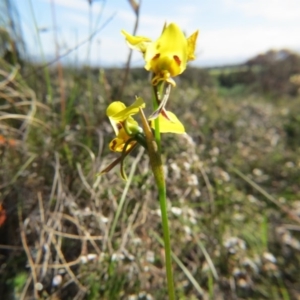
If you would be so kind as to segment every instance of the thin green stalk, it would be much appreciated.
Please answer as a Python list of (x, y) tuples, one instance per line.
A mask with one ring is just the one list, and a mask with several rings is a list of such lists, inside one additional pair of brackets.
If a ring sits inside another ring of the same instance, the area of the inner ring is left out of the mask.
[[(203, 291), (201, 287), (190, 271), (188, 269), (182, 262), (179, 258), (179, 257), (174, 254), (172, 251), (171, 253), (174, 260), (177, 264), (182, 270), (186, 276), (187, 277), (198, 292), (200, 296), (203, 296)], [(155, 232), (151, 230), (150, 232), (159, 243), (163, 245), (163, 241)]]
[(165, 257), (166, 265), (167, 279), (168, 287), (169, 299), (175, 299), (174, 281), (173, 276), (172, 261), (171, 252), (170, 235), (168, 221), (167, 206), (165, 181), (160, 184), (158, 184), (158, 188), (160, 205), (162, 221), (163, 233), (164, 241)]
[[(168, 221), (167, 203), (166, 196), (166, 185), (164, 175), (162, 162), (161, 157), (161, 140), (159, 122), (159, 118), (155, 118), (155, 139), (157, 144), (158, 152), (160, 163), (160, 167), (162, 178), (162, 180), (156, 180), (157, 185), (159, 194), (159, 198), (161, 213), (163, 231), (164, 241), (165, 254), (166, 266), (167, 277), (168, 287), (169, 299), (175, 299), (175, 295), (173, 274), (172, 261), (171, 250), (170, 235)], [(154, 111), (158, 108), (158, 104), (156, 100), (156, 96), (154, 94), (152, 99)], [(162, 83), (159, 90), (160, 94), (163, 89), (163, 85)]]
[[(159, 122), (157, 118), (155, 121), (155, 141), (153, 137), (151, 130), (142, 110), (141, 111), (143, 125), (148, 147), (150, 162), (157, 186), (158, 190), (162, 221), (162, 225), (164, 242), (165, 258), (167, 278), (167, 282), (169, 298), (171, 300), (175, 300), (175, 294), (173, 274), (172, 263), (170, 236), (168, 221), (167, 205), (166, 194), (166, 187), (164, 174), (162, 161), (161, 156), (161, 141), (159, 127)], [(156, 100), (156, 96), (157, 95), (153, 94), (153, 104), (154, 110), (157, 108), (158, 104)]]

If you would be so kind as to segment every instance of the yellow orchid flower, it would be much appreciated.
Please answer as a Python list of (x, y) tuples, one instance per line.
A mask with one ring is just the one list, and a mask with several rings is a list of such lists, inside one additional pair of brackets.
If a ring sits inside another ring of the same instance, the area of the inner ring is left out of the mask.
[(139, 140), (139, 134), (141, 134), (142, 130), (138, 125), (138, 123), (130, 116), (139, 112), (139, 108), (145, 107), (145, 104), (142, 98), (136, 98), (136, 101), (132, 105), (128, 107), (123, 103), (119, 101), (115, 101), (110, 104), (107, 109), (106, 113), (115, 132), (116, 136), (109, 144), (110, 150), (116, 152), (122, 152), (122, 155), (115, 160), (100, 172), (99, 175), (109, 172), (113, 168), (120, 163), (120, 172), (121, 176), (125, 181), (127, 177), (124, 170), (123, 163), (125, 158), (135, 147), (138, 143), (138, 139), (142, 145), (144, 140), (141, 137)]
[(141, 36), (133, 36), (122, 29), (122, 33), (125, 37), (128, 43), (133, 49), (137, 49), (142, 52), (145, 60), (145, 69), (154, 73), (154, 76), (151, 84), (156, 85), (161, 81), (165, 81), (175, 86), (175, 81), (171, 78), (181, 74), (186, 68), (187, 62), (195, 59), (195, 50), (198, 33), (198, 31), (194, 32), (189, 38), (186, 38), (180, 28), (174, 23), (172, 23), (167, 26), (165, 26), (159, 39), (152, 43), (149, 38)]
[[(131, 116), (138, 113), (139, 108), (144, 108), (145, 104), (142, 98), (137, 97), (135, 102), (128, 107), (123, 103), (119, 101), (115, 101), (109, 105), (106, 112), (108, 117), (115, 132), (116, 136), (110, 143), (109, 146), (110, 150), (116, 152), (122, 152), (127, 142), (127, 150), (133, 147), (137, 142), (133, 137), (138, 133), (143, 131), (138, 124)], [(158, 116), (160, 124), (160, 133), (176, 133), (180, 134), (185, 132), (184, 126), (172, 112), (166, 111), (168, 118), (161, 114)], [(151, 127), (154, 128), (154, 122), (152, 119), (151, 123)]]
[[(116, 152), (122, 152), (127, 143), (127, 151), (131, 148), (136, 144), (136, 140), (133, 139), (133, 137), (136, 133), (141, 132), (141, 128), (139, 127), (137, 122), (130, 116), (138, 113), (140, 107), (142, 108), (146, 106), (142, 98), (137, 98), (135, 102), (130, 106), (126, 108), (125, 104), (119, 101), (115, 101), (108, 106), (106, 113), (115, 132), (116, 136), (110, 143), (109, 146), (110, 150)], [(133, 141), (128, 141), (131, 139)]]
[[(145, 137), (143, 130), (133, 118), (132, 115), (137, 114), (141, 108), (145, 107), (144, 99), (137, 97), (134, 103), (128, 107), (123, 103), (119, 101), (112, 102), (108, 107), (106, 113), (115, 132), (116, 136), (109, 144), (110, 150), (114, 152), (121, 152), (123, 154), (98, 174), (103, 174), (108, 172), (119, 163), (120, 163), (121, 174), (122, 178), (126, 180), (126, 175), (124, 171), (123, 164), (124, 159), (135, 147), (139, 143), (147, 149)], [(168, 111), (164, 111), (169, 116), (166, 118), (163, 113), (158, 116), (160, 124), (160, 133), (174, 133), (181, 134), (186, 132), (183, 125), (173, 113)], [(152, 128), (154, 128), (154, 120), (149, 121)]]

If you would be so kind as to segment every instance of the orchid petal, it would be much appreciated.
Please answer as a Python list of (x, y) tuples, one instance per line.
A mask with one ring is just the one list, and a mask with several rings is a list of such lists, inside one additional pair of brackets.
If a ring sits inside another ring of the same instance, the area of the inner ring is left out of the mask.
[(149, 38), (141, 36), (133, 36), (128, 33), (124, 30), (123, 30), (120, 32), (124, 35), (127, 42), (130, 48), (138, 50), (142, 52), (143, 53), (145, 53), (146, 50), (148, 45), (151, 41)]
[[(127, 134), (123, 128), (122, 128), (116, 138), (115, 138), (109, 143), (109, 147), (111, 151), (116, 152), (122, 152), (124, 147), (124, 146), (129, 139), (131, 139), (132, 138), (128, 135)], [(132, 141), (128, 146), (127, 148), (129, 149), (137, 142), (133, 141)]]
[(195, 53), (196, 43), (198, 35), (198, 30), (195, 32), (187, 39), (188, 47), (187, 51), (188, 61), (196, 59), (195, 58)]
[[(108, 116), (113, 119), (115, 121), (123, 121), (130, 117), (130, 116), (138, 113), (139, 112), (139, 108), (144, 108), (145, 106), (144, 100), (140, 97), (137, 97), (134, 103), (131, 105), (127, 107), (122, 103), (124, 106), (124, 107), (121, 111), (121, 109), (118, 111), (114, 111), (117, 112), (113, 115)], [(121, 108), (121, 106), (118, 107)]]
[[(170, 120), (166, 119), (163, 115), (160, 114), (158, 118), (159, 120), (159, 128), (161, 133), (175, 133), (180, 134), (185, 133), (185, 129), (183, 125), (179, 120), (175, 114), (169, 111), (166, 111)], [(154, 128), (155, 128), (155, 123), (153, 119), (151, 122), (151, 127)]]
[(126, 109), (126, 107), (124, 103), (120, 101), (115, 101), (111, 103), (107, 108), (106, 113), (109, 118), (112, 117), (120, 112), (125, 109)]

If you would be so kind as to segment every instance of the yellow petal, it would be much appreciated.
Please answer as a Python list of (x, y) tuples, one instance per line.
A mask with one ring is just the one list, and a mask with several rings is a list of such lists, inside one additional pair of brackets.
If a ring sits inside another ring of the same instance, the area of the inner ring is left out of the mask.
[(106, 113), (108, 117), (112, 117), (120, 112), (125, 109), (126, 109), (126, 105), (120, 101), (115, 101), (111, 103), (107, 108)]
[(118, 138), (114, 138), (109, 144), (109, 147), (111, 151), (116, 152), (122, 152), (123, 150), (123, 148), (125, 144), (123, 140)]
[[(169, 120), (164, 117), (165, 116), (159, 115), (159, 124), (160, 132), (163, 133), (175, 133), (180, 134), (185, 133), (185, 129), (183, 125), (176, 116), (176, 115), (169, 111), (167, 111), (168, 117), (169, 115), (170, 120)], [(155, 128), (154, 120), (152, 121), (151, 122), (151, 127), (154, 128)]]
[(138, 113), (140, 106), (141, 108), (145, 107), (145, 104), (142, 98), (138, 97), (136, 97), (136, 99), (134, 103), (128, 107), (123, 103), (119, 101), (115, 101), (110, 104), (107, 109), (106, 113), (108, 117), (116, 135), (117, 137), (120, 133), (122, 129), (125, 133), (124, 127), (126, 127), (128, 133), (130, 132), (133, 134), (137, 132), (139, 132), (140, 129), (137, 122), (130, 116), (137, 113)]
[(124, 107), (121, 111), (121, 106), (122, 105), (118, 104), (118, 109), (120, 110), (115, 109), (115, 114), (108, 116), (111, 118), (115, 121), (123, 121), (130, 117), (130, 116), (138, 113), (139, 112), (139, 108), (143, 108), (145, 107), (145, 103), (143, 99), (140, 97), (136, 97), (136, 99), (134, 103), (128, 107), (126, 109), (126, 106), (121, 102), (124, 106), (122, 107)]
[(128, 33), (124, 30), (121, 31), (121, 32), (125, 37), (128, 44), (131, 48), (141, 51), (143, 53), (145, 53), (146, 50), (148, 45), (151, 41), (149, 38), (141, 36), (134, 36)]
[[(126, 142), (131, 138), (126, 132), (124, 129), (125, 128), (121, 128), (116, 138), (115, 138), (110, 142), (109, 147), (111, 151), (118, 152), (122, 152)], [(126, 150), (129, 150), (136, 142), (137, 141), (133, 141), (129, 143)]]
[(183, 33), (177, 25), (172, 23), (165, 27), (160, 38), (156, 42), (149, 44), (146, 50), (145, 57), (146, 64), (145, 67), (148, 71), (153, 71), (156, 75), (161, 74), (161, 81), (166, 75), (166, 70), (169, 74), (169, 78), (171, 76), (176, 76), (180, 74), (185, 70), (187, 61), (187, 55), (188, 43)]
[(109, 118), (111, 124), (113, 128), (116, 135), (118, 135), (119, 131), (122, 127), (122, 126), (119, 121), (115, 121), (112, 117), (118, 113), (126, 108), (125, 104), (119, 101), (113, 101), (107, 108), (106, 113)]
[(192, 34), (187, 40), (188, 46), (188, 61), (196, 59), (195, 58), (195, 51), (196, 45), (198, 34), (198, 30)]

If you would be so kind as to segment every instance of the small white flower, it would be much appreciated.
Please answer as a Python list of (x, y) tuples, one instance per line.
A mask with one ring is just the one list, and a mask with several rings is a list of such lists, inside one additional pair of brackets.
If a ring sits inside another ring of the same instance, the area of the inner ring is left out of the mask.
[(86, 264), (88, 261), (87, 256), (83, 255), (80, 257), (80, 261), (82, 264)]
[(182, 209), (178, 207), (173, 207), (172, 206), (171, 211), (174, 215), (179, 216), (182, 214)]
[(222, 170), (220, 171), (220, 175), (223, 181), (228, 182), (230, 181), (230, 175), (226, 172)]
[(183, 227), (183, 228), (186, 233), (186, 234), (191, 235), (192, 231), (190, 227), (186, 225)]
[(211, 149), (209, 153), (211, 156), (218, 156), (220, 152), (219, 148), (217, 147), (215, 147)]
[(151, 263), (153, 263), (155, 260), (155, 256), (154, 252), (149, 250), (149, 251), (146, 252), (146, 260)]
[(254, 168), (256, 169), (252, 169), (254, 170), (252, 171), (255, 176), (259, 177), (263, 175), (263, 171), (257, 168)]
[(197, 176), (195, 174), (191, 174), (188, 178), (187, 181), (188, 185), (193, 186), (198, 186), (198, 182), (199, 184)]
[(188, 171), (189, 171), (191, 167), (191, 164), (187, 162), (185, 162), (184, 161), (183, 166), (187, 172)]
[(277, 260), (273, 254), (269, 252), (264, 252), (263, 255), (264, 259), (270, 262), (275, 263), (277, 262)]
[(52, 286), (57, 287), (55, 286), (59, 286), (62, 282), (62, 276), (58, 274), (59, 275), (55, 275), (52, 280)]
[(43, 284), (39, 282), (38, 281), (35, 285), (35, 289), (38, 291), (42, 291), (43, 289)]
[(87, 260), (90, 261), (95, 260), (97, 258), (97, 254), (91, 253), (87, 255)]
[(170, 164), (170, 166), (173, 171), (175, 179), (179, 179), (181, 176), (181, 170), (178, 165), (174, 162)]
[(141, 238), (137, 237), (136, 237), (131, 240), (134, 245), (140, 245), (142, 242)]
[(101, 222), (105, 224), (108, 223), (109, 219), (107, 217), (103, 216), (101, 216), (100, 219)]
[(113, 254), (111, 258), (112, 261), (119, 261), (124, 259), (125, 258), (124, 254), (120, 253), (113, 253)]

